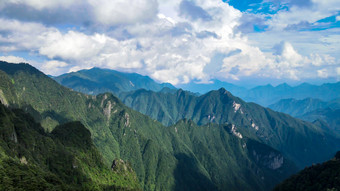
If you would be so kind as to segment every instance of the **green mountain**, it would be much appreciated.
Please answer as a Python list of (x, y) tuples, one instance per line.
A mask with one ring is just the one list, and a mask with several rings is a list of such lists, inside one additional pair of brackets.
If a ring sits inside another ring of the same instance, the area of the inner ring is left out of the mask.
[[(66, 122), (78, 120), (91, 132), (93, 142), (104, 157), (103, 163), (108, 167), (112, 165), (112, 159), (118, 158), (128, 162), (136, 173), (141, 186), (145, 190), (224, 190), (232, 188), (234, 190), (268, 190), (283, 179), (296, 170), (293, 164), (280, 152), (260, 142), (258, 138), (248, 136), (243, 127), (230, 123), (223, 125), (196, 126), (192, 121), (181, 121), (171, 127), (167, 127), (158, 122), (127, 107), (111, 94), (102, 94), (95, 96), (91, 96), (76, 92), (62, 86), (39, 71), (27, 64), (11, 64), (1, 61), (0, 69), (5, 72), (0, 72), (1, 79), (7, 79), (0, 88), (4, 92), (1, 98), (12, 107), (18, 107), (31, 114), (48, 131), (53, 135), (56, 130), (55, 126)], [(65, 132), (61, 138), (67, 142), (78, 139), (67, 137)], [(14, 98), (8, 97), (14, 94)]]
[[(229, 123), (235, 124), (243, 129), (246, 136), (258, 139), (282, 152), (291, 159), (301, 168), (316, 162), (321, 162), (331, 157), (337, 151), (333, 149), (340, 147), (338, 138), (333, 137), (331, 134), (312, 124), (289, 116), (285, 114), (272, 111), (253, 103), (247, 103), (231, 94), (223, 88), (217, 91), (213, 91), (198, 97), (188, 92), (179, 89), (175, 94), (171, 93), (164, 93), (142, 90), (138, 90), (134, 92), (124, 93), (120, 95), (121, 100), (128, 106), (149, 116), (152, 118), (161, 122), (165, 125), (170, 125), (181, 119), (186, 118), (192, 120), (199, 125), (211, 123), (216, 123), (220, 124)], [(316, 140), (319, 144), (314, 144)]]
[[(335, 137), (330, 133), (317, 126), (265, 108), (253, 103), (247, 103), (232, 95), (224, 89), (216, 91), (212, 91), (206, 94), (199, 96), (189, 92), (181, 90), (174, 92), (155, 92), (141, 89), (136, 91), (119, 93), (119, 98), (128, 106), (161, 122), (167, 126), (172, 125), (184, 118), (192, 120), (199, 125), (214, 123), (222, 124), (227, 123), (232, 123), (244, 129), (244, 134), (249, 137), (260, 140), (266, 144), (278, 150), (295, 162), (301, 168), (316, 162), (321, 162), (330, 158), (336, 151), (339, 146), (339, 139)], [(337, 90), (335, 87), (338, 84), (327, 84), (320, 86), (314, 86), (305, 84), (295, 87), (291, 87), (286, 84), (274, 87), (273, 92), (284, 93), (288, 91), (289, 95), (296, 94), (301, 90), (308, 93), (309, 89), (328, 90), (324, 95), (333, 96)], [(271, 95), (272, 89), (266, 95), (261, 93), (256, 95), (265, 97)], [(273, 88), (268, 86), (267, 89)]]
[(292, 176), (280, 184), (275, 187), (274, 191), (285, 191), (289, 190), (302, 191), (308, 191), (317, 190), (321, 191), (336, 190), (340, 190), (340, 152), (338, 152), (333, 159), (328, 161), (321, 164), (317, 164), (310, 167), (307, 167), (303, 170), (297, 174)]
[(92, 95), (96, 95), (102, 93), (109, 92), (113, 93), (117, 95), (121, 92), (125, 92), (139, 89), (143, 88), (148, 90), (159, 91), (165, 88), (175, 89), (175, 87), (168, 83), (159, 84), (147, 76), (143, 76), (136, 73), (127, 73), (119, 72), (114, 70), (95, 68), (87, 70), (82, 70), (75, 72), (68, 73), (54, 78), (57, 82), (65, 86), (77, 91), (88, 94)]
[(46, 133), (40, 124), (36, 123), (32, 117), (19, 109), (9, 109), (0, 103), (0, 190), (140, 190), (137, 178), (129, 165), (120, 165), (120, 168), (125, 168), (130, 169), (124, 171), (113, 168), (111, 169), (104, 165), (103, 160), (101, 155), (95, 147), (92, 141), (90, 132), (79, 122), (72, 122), (58, 126), (50, 133)]

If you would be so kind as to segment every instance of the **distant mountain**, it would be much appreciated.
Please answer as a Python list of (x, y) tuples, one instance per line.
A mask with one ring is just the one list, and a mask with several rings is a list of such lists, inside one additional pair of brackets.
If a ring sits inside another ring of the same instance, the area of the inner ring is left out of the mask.
[(298, 86), (292, 87), (285, 83), (274, 87), (270, 85), (256, 87), (249, 90), (244, 94), (235, 95), (240, 97), (246, 101), (253, 102), (257, 103), (264, 106), (267, 106), (275, 103), (282, 99), (288, 99), (292, 98), (297, 99), (313, 98), (320, 99), (324, 101), (329, 101), (340, 97), (340, 82), (335, 83), (327, 83), (319, 86), (306, 83), (304, 83)]
[[(84, 130), (61, 125), (73, 121), (80, 121), (91, 133), (91, 137), (95, 145), (104, 157), (103, 161), (105, 167), (115, 167), (120, 160), (111, 161), (117, 158), (128, 162), (136, 173), (142, 189), (147, 190), (237, 190), (268, 190), (290, 174), (296, 171), (295, 165), (278, 149), (274, 149), (250, 133), (251, 129), (237, 125), (232, 122), (219, 125), (211, 124), (204, 126), (198, 126), (191, 120), (182, 120), (170, 127), (165, 127), (158, 122), (127, 107), (111, 94), (107, 93), (94, 96), (88, 95), (73, 91), (60, 85), (28, 64), (12, 64), (0, 61), (0, 79), (4, 80), (0, 84), (2, 102), (6, 102), (9, 107), (20, 108), (29, 113), (41, 124), (45, 131), (51, 132), (51, 136), (57, 136), (59, 141), (64, 141), (66, 145), (87, 146), (90, 134)], [(305, 132), (310, 133), (311, 140), (315, 139), (313, 147), (320, 158), (311, 158), (311, 162), (326, 158), (337, 147), (329, 141), (334, 140), (321, 132), (309, 130), (313, 126), (303, 125)], [(310, 139), (301, 139), (299, 133), (296, 138), (304, 142), (307, 146), (303, 148), (309, 151)], [(80, 137), (88, 137), (84, 142)], [(32, 136), (30, 140), (35, 140), (36, 136)], [(295, 147), (300, 150), (300, 144)], [(325, 151), (319, 151), (321, 146)], [(69, 164), (62, 161), (60, 164)], [(97, 176), (102, 175), (98, 171)]]
[(233, 84), (225, 82), (218, 80), (214, 79), (216, 80), (211, 80), (211, 83), (206, 84), (200, 83), (191, 82), (186, 84), (181, 84), (177, 87), (186, 90), (188, 90), (192, 92), (196, 92), (200, 94), (204, 94), (208, 92), (213, 90), (217, 90), (221, 88), (224, 88), (230, 92), (234, 95), (245, 95), (247, 91), (247, 89), (243, 87), (237, 86)]
[(334, 130), (339, 133), (340, 133), (340, 108), (336, 109), (333, 109), (328, 107), (328, 108), (323, 109), (319, 109), (306, 113), (298, 117), (300, 118), (307, 121), (313, 121), (311, 122), (318, 121), (324, 121), (329, 129)]
[[(178, 85), (179, 88), (193, 92), (197, 95), (206, 93), (213, 90), (224, 88), (236, 96), (239, 97), (248, 102), (254, 102), (263, 106), (268, 106), (277, 102), (282, 99), (301, 99), (310, 98), (319, 99), (323, 101), (329, 101), (335, 99), (340, 98), (340, 82), (334, 83), (327, 83), (319, 86), (306, 83), (296, 86), (289, 86), (286, 82), (275, 87), (269, 84), (264, 86), (258, 86), (251, 89), (247, 89), (243, 87), (237, 86), (230, 83), (220, 81), (215, 79), (208, 84), (202, 84), (194, 82)], [(134, 90), (142, 89), (151, 90), (156, 92), (160, 91), (164, 88), (168, 91), (175, 92), (176, 88), (170, 84), (166, 83), (162, 84), (158, 84), (149, 77), (140, 75), (135, 73), (124, 73), (107, 69), (93, 68), (89, 70), (83, 70), (76, 72), (68, 73), (57, 77), (53, 77), (57, 82), (76, 91), (92, 95), (96, 95), (101, 93), (110, 92), (118, 95), (123, 92), (136, 91)]]
[(61, 75), (62, 76), (53, 77), (57, 82), (65, 86), (80, 92), (92, 95), (96, 95), (101, 93), (110, 92), (116, 94), (120, 93), (139, 89), (143, 88), (148, 90), (159, 91), (164, 88), (175, 89), (175, 87), (168, 83), (161, 84), (157, 83), (148, 76), (143, 76), (139, 74), (135, 73), (127, 73), (119, 72), (114, 70), (95, 68), (87, 70), (82, 70)]
[[(128, 164), (122, 163), (111, 169), (105, 166), (102, 160), (102, 156), (95, 147), (91, 138), (90, 132), (79, 122), (72, 122), (58, 126), (50, 133), (46, 133), (40, 124), (36, 123), (32, 117), (19, 109), (9, 109), (0, 103), (0, 183), (0, 190), (103, 190), (140, 190), (138, 181), (136, 175)], [(128, 170), (119, 170), (124, 168)]]
[(326, 102), (319, 99), (308, 98), (301, 100), (291, 98), (289, 99), (283, 99), (279, 101), (274, 104), (267, 106), (270, 108), (276, 111), (286, 113), (295, 117), (304, 115), (305, 114), (312, 111), (319, 109), (323, 109), (328, 107), (333, 109), (340, 108), (340, 99), (329, 101), (331, 102)]
[(285, 191), (290, 190), (299, 191), (318, 190), (322, 191), (331, 190), (340, 190), (340, 183), (339, 179), (340, 175), (340, 152), (338, 152), (333, 159), (328, 161), (321, 164), (317, 164), (310, 167), (307, 167), (303, 170), (297, 174), (292, 176), (280, 184), (275, 187), (274, 191)]
[(340, 99), (337, 99), (327, 102), (316, 99), (308, 98), (303, 100), (289, 99), (283, 99), (276, 103), (269, 106), (273, 110), (286, 113), (298, 118), (312, 122), (317, 121), (315, 120), (320, 120), (324, 121), (327, 125), (326, 126), (322, 123), (318, 125), (320, 125), (340, 132)]

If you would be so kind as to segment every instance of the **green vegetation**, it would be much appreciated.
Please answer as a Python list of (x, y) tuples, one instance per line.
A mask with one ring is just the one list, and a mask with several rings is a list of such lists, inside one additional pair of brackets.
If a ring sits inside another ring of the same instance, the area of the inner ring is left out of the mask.
[(340, 152), (337, 152), (336, 156), (331, 160), (328, 161), (321, 164), (317, 164), (310, 167), (307, 167), (303, 170), (297, 174), (292, 176), (280, 184), (275, 187), (274, 191), (284, 191), (288, 190), (303, 191), (308, 191), (317, 190), (321, 191), (336, 190), (340, 190)]
[[(72, 126), (77, 124), (69, 124), (70, 132), (77, 132), (88, 139), (82, 139), (82, 144), (78, 145), (80, 137), (68, 135), (60, 126), (55, 128), (55, 124), (62, 124), (73, 121), (80, 121), (91, 133), (91, 138), (103, 157), (104, 168), (112, 166), (112, 159), (121, 159), (128, 162), (135, 172), (142, 188), (146, 190), (225, 190), (229, 189), (240, 190), (268, 190), (283, 179), (296, 170), (290, 159), (299, 164), (306, 164), (325, 159), (339, 144), (338, 140), (326, 134), (320, 129), (312, 125), (261, 107), (255, 104), (248, 104), (233, 96), (223, 89), (211, 92), (198, 98), (187, 92), (168, 93), (162, 92), (165, 96), (177, 95), (176, 99), (163, 99), (168, 102), (163, 111), (168, 111), (179, 120), (185, 118), (191, 120), (182, 120), (169, 127), (164, 126), (159, 122), (127, 107), (113, 95), (108, 93), (92, 96), (82, 94), (64, 87), (29, 65), (25, 64), (12, 64), (1, 62), (0, 67), (4, 79), (15, 79), (15, 84), (8, 83), (14, 91), (16, 102), (8, 101), (10, 107), (18, 107), (29, 113), (49, 132), (56, 142), (62, 142), (65, 148), (75, 145), (79, 151), (87, 148), (89, 133), (84, 130), (74, 130)], [(103, 176), (97, 169), (87, 169), (92, 163), (87, 161), (85, 156), (81, 153), (76, 157), (81, 159), (79, 163), (92, 179), (96, 180)], [(158, 105), (150, 102), (139, 102), (150, 109), (157, 110)], [(124, 169), (126, 173), (130, 171), (128, 167), (124, 168), (114, 168), (118, 172)], [(165, 113), (155, 113), (156, 115), (166, 117)], [(9, 100), (9, 94), (4, 93), (4, 97)], [(209, 122), (217, 122), (222, 125), (215, 125)], [(205, 126), (196, 126), (195, 122), (200, 124)], [(0, 89), (8, 88), (0, 85)]]
[(210, 92), (201, 96), (196, 96), (189, 92), (179, 90), (175, 93), (169, 93), (155, 92), (144, 90), (140, 90), (119, 95), (126, 105), (159, 121), (166, 125), (171, 125), (184, 118), (190, 119), (200, 125), (212, 123), (224, 124), (225, 123), (231, 123), (241, 127), (239, 131), (244, 135), (260, 141), (278, 150), (293, 161), (301, 168), (317, 162), (328, 160), (339, 147), (339, 139), (335, 137), (330, 133), (313, 124), (291, 117), (285, 114), (276, 112), (253, 103), (247, 103), (240, 99), (232, 95), (223, 88)]
[(104, 165), (102, 158), (92, 142), (90, 132), (79, 122), (72, 122), (56, 127), (51, 134), (45, 132), (43, 128), (29, 115), (19, 109), (9, 110), (0, 103), (0, 190), (108, 190), (139, 190), (139, 186), (137, 178), (133, 171), (129, 171), (123, 172), (113, 171)]

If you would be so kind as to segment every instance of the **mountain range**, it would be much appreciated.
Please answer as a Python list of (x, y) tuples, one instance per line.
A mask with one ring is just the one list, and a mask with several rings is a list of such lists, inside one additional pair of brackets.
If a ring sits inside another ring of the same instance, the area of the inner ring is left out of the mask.
[[(67, 144), (71, 141), (72, 145), (79, 145), (83, 141), (76, 136), (73, 139), (72, 132), (84, 131), (88, 129), (87, 137), (91, 137), (95, 147), (103, 157), (102, 161), (105, 171), (113, 166), (112, 161), (127, 161), (133, 170), (129, 171), (128, 180), (134, 185), (140, 183), (132, 189), (157, 190), (268, 190), (299, 169), (317, 162), (321, 162), (331, 158), (340, 147), (340, 139), (335, 135), (311, 123), (296, 119), (288, 115), (270, 110), (254, 103), (248, 103), (234, 96), (224, 88), (199, 96), (193, 93), (168, 87), (158, 92), (147, 90), (134, 90), (130, 92), (123, 90), (117, 90), (120, 99), (109, 93), (103, 93), (96, 95), (90, 95), (81, 93), (62, 86), (52, 79), (28, 64), (12, 64), (0, 61), (0, 101), (8, 108), (18, 108), (32, 116), (33, 120), (42, 125), (41, 131), (50, 136), (59, 135)], [(92, 91), (91, 87), (87, 87), (85, 82), (84, 88), (88, 91)], [(138, 181), (132, 179), (135, 171)], [(72, 131), (74, 124), (80, 129)], [(49, 163), (43, 171), (48, 173)], [(33, 158), (40, 154), (32, 153)], [(92, 165), (94, 169), (102, 168)], [(91, 165), (86, 163), (83, 168)], [(125, 106), (123, 102), (132, 108)], [(148, 115), (142, 115), (139, 111)], [(6, 129), (7, 125), (1, 126)]]
[(91, 95), (95, 95), (101, 93), (110, 92), (114, 94), (118, 94), (124, 92), (135, 90), (143, 88), (144, 89), (155, 91), (159, 91), (164, 88), (175, 89), (175, 87), (168, 83), (163, 83), (161, 84), (157, 83), (149, 77), (140, 75), (136, 73), (127, 73), (119, 72), (114, 70), (95, 68), (87, 70), (83, 70), (76, 72), (68, 73), (54, 78), (57, 82), (76, 91), (82, 92)]
[(269, 106), (273, 110), (286, 113), (298, 118), (308, 121), (318, 123), (322, 127), (326, 129), (330, 129), (340, 133), (340, 99), (336, 99), (331, 101), (326, 102), (318, 99), (307, 98), (302, 100), (290, 99), (283, 99), (276, 103)]
[[(289, 98), (300, 99), (311, 98), (320, 99), (324, 101), (330, 101), (340, 97), (340, 82), (323, 84), (319, 86), (306, 83), (303, 83), (297, 86), (291, 86), (285, 83), (279, 85), (275, 87), (269, 84), (264, 86), (259, 86), (249, 89), (225, 82), (220, 81), (216, 79), (207, 84), (197, 83), (191, 83), (179, 85), (182, 89), (191, 91), (197, 95), (201, 95), (220, 88), (224, 88), (236, 96), (248, 102), (254, 102), (263, 106), (268, 106), (277, 102), (282, 99), (291, 99)], [(148, 77), (133, 73), (124, 73), (113, 70), (96, 68), (93, 68), (89, 70), (81, 70), (77, 72), (68, 73), (54, 78), (57, 81), (62, 85), (83, 93), (90, 94), (97, 94), (106, 92), (110, 92), (118, 96), (119, 93), (124, 92), (133, 91), (141, 89), (151, 90), (157, 92), (164, 88), (175, 89), (175, 87), (170, 84), (158, 84)]]

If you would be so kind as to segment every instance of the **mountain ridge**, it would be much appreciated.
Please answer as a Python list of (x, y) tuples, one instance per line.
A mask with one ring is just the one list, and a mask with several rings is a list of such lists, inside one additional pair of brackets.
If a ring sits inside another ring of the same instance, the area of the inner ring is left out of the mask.
[[(256, 153), (265, 152), (264, 157), (275, 160), (269, 157), (272, 151), (277, 156), (283, 159), (283, 164), (287, 164), (271, 170), (256, 161), (251, 152), (246, 152), (248, 147), (242, 148), (242, 142), (252, 138), (244, 134), (241, 141), (237, 135), (238, 131), (233, 125), (221, 126), (210, 125), (201, 127), (189, 123), (180, 125), (185, 126), (200, 136), (189, 138), (184, 141), (177, 134), (183, 130), (180, 126), (166, 127), (144, 115), (127, 107), (117, 98), (109, 93), (94, 95), (85, 95), (61, 86), (56, 82), (42, 73), (32, 75), (22, 70), (18, 70), (11, 75), (1, 73), (15, 91), (17, 101), (15, 105), (9, 100), (9, 106), (22, 108), (27, 112), (37, 115), (46, 131), (54, 131), (56, 126), (66, 122), (78, 120), (91, 132), (93, 142), (103, 156), (105, 165), (110, 166), (113, 158), (120, 158), (129, 162), (136, 173), (141, 186), (145, 190), (187, 190), (191, 188), (198, 190), (223, 190), (231, 187), (240, 189), (253, 188), (257, 190), (267, 190), (289, 174), (295, 171), (296, 167), (289, 165), (289, 160), (282, 154), (276, 152), (270, 146), (262, 151), (261, 147), (256, 147)], [(208, 135), (212, 137), (224, 137), (218, 140), (229, 140), (228, 144), (218, 141), (207, 142), (203, 135)], [(226, 166), (229, 160), (233, 164), (227, 172), (218, 167), (221, 165)], [(215, 149), (200, 149), (202, 145), (206, 145)], [(215, 152), (231, 153), (227, 155), (214, 155)], [(0, 63), (0, 68), (6, 70), (5, 63)], [(264, 178), (259, 177), (255, 173), (260, 173)], [(211, 156), (208, 160), (201, 156)], [(215, 172), (224, 176), (214, 176)], [(9, 93), (4, 96), (8, 100)], [(215, 164), (208, 161), (217, 161)], [(8, 87), (0, 87), (1, 90)], [(254, 139), (255, 143), (260, 141)]]

